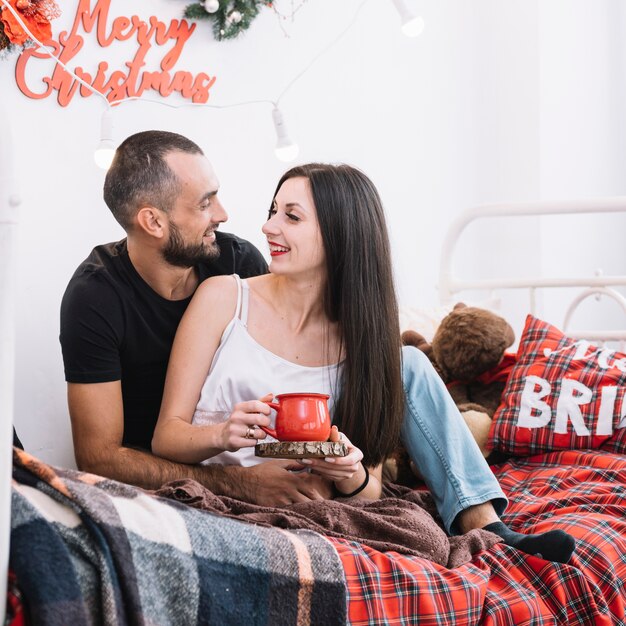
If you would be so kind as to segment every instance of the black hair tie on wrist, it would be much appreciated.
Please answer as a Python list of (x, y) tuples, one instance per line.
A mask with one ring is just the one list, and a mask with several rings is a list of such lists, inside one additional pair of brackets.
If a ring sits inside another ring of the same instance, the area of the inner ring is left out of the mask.
[(337, 490), (340, 496), (344, 498), (349, 498), (354, 496), (360, 493), (365, 489), (369, 482), (369, 472), (366, 466), (363, 464), (363, 468), (365, 471), (365, 477), (361, 485), (353, 491), (349, 493), (345, 494)]

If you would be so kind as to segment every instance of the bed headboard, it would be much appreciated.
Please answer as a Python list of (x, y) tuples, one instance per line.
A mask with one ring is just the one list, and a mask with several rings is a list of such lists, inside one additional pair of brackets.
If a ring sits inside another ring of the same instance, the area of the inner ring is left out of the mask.
[[(502, 278), (461, 278), (455, 271), (453, 263), (460, 239), (466, 228), (475, 221), (510, 216), (565, 216), (577, 214), (620, 213), (626, 215), (626, 197), (612, 197), (589, 200), (564, 202), (547, 202), (485, 205), (467, 209), (456, 218), (449, 228), (443, 244), (440, 263), (439, 291), (442, 304), (449, 304), (463, 298), (463, 292), (474, 291), (484, 292), (493, 298), (505, 290), (525, 290), (528, 294), (529, 304), (527, 312), (537, 315), (537, 294), (542, 289), (576, 288), (578, 292), (569, 304), (563, 320), (548, 320), (559, 325), (571, 336), (600, 342), (617, 341), (626, 346), (626, 298), (622, 292), (626, 286), (626, 274), (606, 274), (597, 272), (593, 275), (554, 278), (541, 275), (530, 275), (512, 279)], [(582, 302), (591, 297), (606, 297), (618, 303), (625, 315), (622, 330), (585, 329), (573, 331), (568, 329), (572, 316)], [(622, 255), (626, 267), (626, 249)]]

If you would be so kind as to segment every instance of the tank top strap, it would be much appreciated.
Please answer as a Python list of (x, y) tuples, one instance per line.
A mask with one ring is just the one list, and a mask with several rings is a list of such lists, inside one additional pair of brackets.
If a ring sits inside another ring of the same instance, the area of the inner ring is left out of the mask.
[(247, 328), (247, 323), (249, 307), (249, 287), (248, 283), (246, 279), (242, 280), (240, 278), (240, 284), (243, 288), (241, 294), (241, 301), (242, 299), (241, 308), (240, 319), (245, 327)]
[(234, 317), (235, 319), (240, 317), (242, 304), (242, 279), (236, 274), (232, 275), (235, 280), (237, 284), (237, 300), (235, 312)]

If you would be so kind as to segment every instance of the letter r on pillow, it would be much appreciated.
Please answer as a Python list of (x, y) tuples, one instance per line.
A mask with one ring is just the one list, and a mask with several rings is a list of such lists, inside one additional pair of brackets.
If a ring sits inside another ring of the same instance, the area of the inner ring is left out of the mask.
[(560, 434), (567, 434), (568, 418), (570, 419), (575, 431), (578, 436), (588, 436), (590, 433), (584, 422), (580, 406), (590, 402), (593, 394), (592, 390), (576, 380), (566, 378), (561, 381), (561, 389), (557, 403), (555, 429), (555, 433)]

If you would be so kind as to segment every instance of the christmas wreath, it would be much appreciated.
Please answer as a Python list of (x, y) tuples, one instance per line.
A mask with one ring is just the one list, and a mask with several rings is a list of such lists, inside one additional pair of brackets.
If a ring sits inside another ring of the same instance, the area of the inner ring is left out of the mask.
[(272, 0), (200, 0), (185, 7), (184, 16), (189, 19), (198, 20), (211, 20), (213, 24), (213, 32), (216, 40), (233, 39), (249, 28), (251, 24), (263, 7), (272, 7)]
[[(54, 0), (8, 0), (8, 4), (19, 14), (23, 22), (37, 39), (42, 42), (48, 41), (52, 36), (50, 21), (60, 16), (60, 10)], [(0, 14), (0, 51), (10, 51), (14, 49), (22, 49), (26, 46), (34, 44), (11, 10), (3, 4)]]

